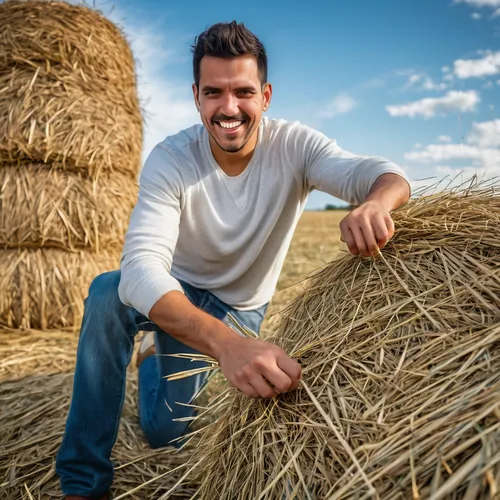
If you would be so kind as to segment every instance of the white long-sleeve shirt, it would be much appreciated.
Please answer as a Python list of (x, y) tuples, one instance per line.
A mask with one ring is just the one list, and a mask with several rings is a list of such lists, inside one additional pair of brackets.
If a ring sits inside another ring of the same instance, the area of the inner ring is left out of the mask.
[(408, 180), (403, 170), (395, 164), (382, 158), (357, 156), (342, 150), (337, 143), (319, 132), (296, 122), (262, 118), (255, 152), (244, 172), (237, 176), (227, 176), (216, 162), (210, 148), (208, 132), (202, 125), (196, 125), (166, 139), (155, 147), (146, 161), (140, 176), (139, 198), (131, 216), (122, 256), (119, 295), (122, 302), (148, 317), (152, 307), (166, 292), (183, 289), (177, 279), (211, 292), (228, 305), (241, 310), (258, 308), (271, 300), (295, 228), (310, 192), (315, 189), (328, 193), (351, 204), (362, 204), (376, 179), (385, 172), (398, 174)]

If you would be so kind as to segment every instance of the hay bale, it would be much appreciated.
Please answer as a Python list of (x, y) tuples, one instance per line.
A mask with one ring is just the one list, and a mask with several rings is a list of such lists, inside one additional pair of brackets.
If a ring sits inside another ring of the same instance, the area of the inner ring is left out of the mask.
[(97, 254), (86, 251), (69, 252), (64, 250), (54, 249), (31, 250), (27, 249), (0, 250), (0, 325), (12, 328), (22, 328), (47, 329), (65, 327), (79, 328), (83, 313), (84, 301), (90, 284), (96, 275), (119, 268), (119, 252), (104, 252)]
[(208, 412), (220, 418), (205, 429), (200, 446), (189, 465), (200, 468), (198, 499), (211, 499), (216, 490), (220, 499), (343, 499), (380, 498), (385, 500), (417, 498), (491, 499), (500, 491), (500, 204), (498, 189), (475, 189), (415, 199), (394, 214), (396, 236), (375, 260), (346, 255), (313, 275), (305, 292), (292, 304), (273, 340), (303, 365), (303, 382), (298, 390), (270, 400), (252, 400), (232, 389), (215, 401)]
[(62, 172), (58, 169), (48, 169), (46, 166), (36, 164), (20, 167), (0, 167), (0, 247), (5, 249), (23, 247), (30, 248), (53, 247), (72, 250), (85, 248), (93, 251), (110, 250), (121, 251), (131, 212), (137, 197), (137, 185), (128, 175), (119, 173), (104, 175), (94, 179), (80, 173)]
[(133, 58), (127, 43), (117, 28), (97, 12), (83, 6), (68, 5), (62, 2), (30, 1), (9, 1), (0, 4), (0, 163), (8, 163), (29, 161), (58, 163), (67, 168), (85, 168), (94, 172), (102, 169), (117, 170), (136, 175), (140, 167), (142, 143), (142, 120), (136, 87)]

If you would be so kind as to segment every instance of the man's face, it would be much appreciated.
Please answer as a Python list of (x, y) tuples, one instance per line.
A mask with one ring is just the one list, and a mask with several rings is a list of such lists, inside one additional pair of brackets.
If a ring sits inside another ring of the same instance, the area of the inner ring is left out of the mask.
[(204, 124), (216, 145), (225, 152), (237, 152), (242, 150), (259, 126), (263, 111), (267, 110), (271, 100), (272, 90), (270, 83), (262, 87), (259, 77), (257, 59), (253, 56), (240, 56), (229, 59), (205, 56), (201, 59), (199, 88), (193, 85), (194, 98)]

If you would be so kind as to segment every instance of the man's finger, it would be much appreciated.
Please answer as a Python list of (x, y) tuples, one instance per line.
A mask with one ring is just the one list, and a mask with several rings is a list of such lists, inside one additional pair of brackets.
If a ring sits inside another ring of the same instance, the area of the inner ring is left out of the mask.
[(275, 397), (278, 393), (265, 379), (262, 375), (255, 375), (250, 382), (250, 384), (253, 388), (259, 395), (261, 398), (265, 398), (269, 399)]
[(363, 256), (369, 256), (369, 255), (365, 240), (363, 233), (361, 230), (361, 228), (351, 224), (350, 229), (354, 238), (356, 247), (357, 247), (359, 253)]
[(348, 247), (350, 253), (354, 255), (358, 255), (359, 254), (359, 250), (356, 244), (356, 242), (353, 234), (349, 226), (345, 226), (345, 227), (342, 233), (343, 235), (343, 240), (346, 244)]
[(366, 251), (363, 255), (367, 257), (378, 253), (379, 248), (377, 242), (375, 232), (373, 226), (373, 221), (374, 217), (363, 221), (360, 229), (363, 235)]
[(376, 216), (372, 221), (372, 227), (374, 231), (377, 244), (379, 248), (383, 248), (389, 239), (389, 231), (387, 227), (385, 219), (381, 216)]
[(242, 384), (241, 386), (237, 388), (246, 395), (251, 398), (256, 399), (260, 398), (260, 396), (256, 390), (249, 384)]
[(274, 387), (279, 393), (283, 393), (287, 392), (290, 388), (292, 383), (291, 379), (277, 364), (271, 365), (268, 364), (263, 368), (262, 372), (264, 376)]
[(301, 368), (300, 364), (296, 361), (291, 359), (288, 355), (284, 354), (276, 359), (279, 368), (285, 372), (291, 380), (291, 384), (288, 390), (296, 390), (300, 382), (301, 374)]

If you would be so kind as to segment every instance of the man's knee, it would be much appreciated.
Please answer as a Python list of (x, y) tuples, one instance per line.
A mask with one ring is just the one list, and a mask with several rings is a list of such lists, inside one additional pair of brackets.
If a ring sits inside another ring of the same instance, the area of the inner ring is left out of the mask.
[(170, 420), (170, 421), (159, 424), (146, 423), (142, 422), (143, 431), (151, 448), (155, 449), (169, 446), (178, 447), (182, 444), (182, 440), (177, 438), (180, 438), (189, 432), (189, 422), (179, 422)]
[(117, 307), (124, 307), (118, 295), (118, 288), (120, 280), (120, 271), (112, 271), (103, 273), (94, 278), (90, 286), (87, 300), (91, 307), (99, 306), (108, 310), (114, 309)]

